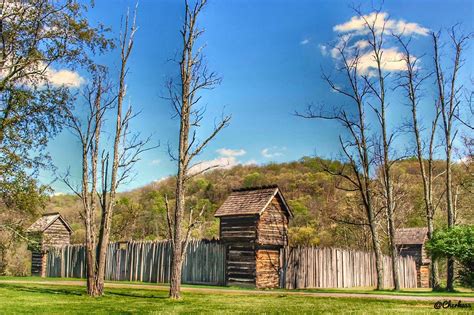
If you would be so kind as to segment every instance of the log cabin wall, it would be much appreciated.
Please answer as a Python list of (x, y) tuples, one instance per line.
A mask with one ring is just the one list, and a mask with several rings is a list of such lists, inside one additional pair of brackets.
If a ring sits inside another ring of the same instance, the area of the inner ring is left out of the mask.
[(271, 245), (286, 246), (287, 242), (288, 218), (283, 209), (283, 205), (280, 199), (274, 197), (271, 202), (267, 207), (260, 217), (257, 224), (257, 233), (258, 237), (257, 239), (257, 243), (263, 245)]
[(57, 247), (68, 245), (70, 244), (70, 238), (72, 230), (67, 222), (63, 219), (59, 213), (49, 213), (44, 215), (31, 225), (27, 230), (29, 237), (33, 242), (29, 243), (29, 248), (32, 252), (31, 274), (43, 277), (46, 277), (47, 255), (48, 248)]
[(220, 218), (220, 239), (226, 246), (226, 284), (231, 285), (243, 285), (261, 288), (277, 288), (280, 284), (280, 250), (287, 245), (288, 239), (287, 232), (289, 218), (292, 214), (277, 186), (262, 187), (234, 190), (224, 203), (217, 211), (215, 215)]
[(42, 252), (40, 251), (32, 251), (31, 270), (31, 274), (34, 276), (40, 276), (42, 275), (43, 257), (44, 256)]
[(412, 256), (416, 263), (417, 279), (417, 286), (426, 288), (430, 286), (429, 281), (429, 270), (431, 267), (431, 262), (430, 258), (427, 254), (425, 247), (425, 244), (428, 239), (428, 230), (425, 226), (421, 228), (400, 228), (395, 231), (395, 243), (399, 252), (399, 255), (403, 257)]
[(222, 217), (220, 221), (220, 239), (225, 243), (247, 243), (252, 242), (254, 243), (257, 236), (257, 228), (258, 216), (253, 215), (249, 216), (236, 216)]
[(42, 244), (45, 249), (52, 246), (62, 246), (70, 244), (70, 232), (62, 222), (61, 220), (57, 219), (44, 231), (43, 236), (43, 240)]
[(228, 285), (247, 285), (254, 286), (256, 273), (255, 269), (256, 265), (255, 254), (255, 241), (257, 233), (256, 229), (258, 216), (238, 216), (236, 217), (222, 217), (220, 223), (220, 240), (226, 245), (226, 281)]
[(399, 254), (399, 255), (404, 257), (408, 256), (412, 256), (415, 260), (417, 264), (417, 265), (421, 265), (422, 261), (422, 245), (420, 244), (414, 244), (412, 245), (404, 245), (398, 246)]
[(280, 248), (275, 249), (257, 249), (256, 254), (256, 288), (278, 288), (280, 284)]

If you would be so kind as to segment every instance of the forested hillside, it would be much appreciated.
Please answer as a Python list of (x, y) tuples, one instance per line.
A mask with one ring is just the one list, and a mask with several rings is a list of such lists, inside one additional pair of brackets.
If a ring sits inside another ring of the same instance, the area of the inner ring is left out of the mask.
[[(233, 188), (278, 184), (284, 194), (294, 213), (290, 230), (290, 242), (294, 245), (310, 245), (346, 247), (370, 250), (370, 234), (367, 227), (357, 193), (341, 189), (338, 179), (327, 172), (328, 168), (337, 169), (341, 167), (341, 163), (317, 158), (304, 157), (298, 161), (278, 164), (236, 166), (232, 168), (215, 170), (195, 178), (189, 186), (189, 204), (199, 210), (205, 207), (202, 222), (192, 235), (197, 238), (209, 238), (218, 237), (218, 220), (214, 218), (213, 214)], [(165, 195), (171, 201), (173, 197), (173, 178), (168, 178), (131, 191), (121, 193), (114, 213), (113, 222), (112, 240), (147, 240), (167, 238)], [(423, 204), (422, 186), (416, 159), (409, 159), (396, 163), (397, 184), (394, 191), (396, 202), (396, 225), (405, 227), (425, 226), (426, 222)], [(456, 177), (457, 223), (473, 223), (472, 163), (455, 165)], [(44, 212), (60, 211), (71, 223), (74, 230), (73, 242), (78, 243), (83, 241), (85, 232), (80, 217), (80, 204), (74, 195), (62, 195), (52, 197)], [(439, 178), (435, 188), (438, 210), (435, 215), (436, 226), (443, 226), (445, 220), (442, 178)], [(379, 227), (385, 240), (386, 231), (383, 208), (379, 205), (378, 214)], [(437, 162), (437, 174), (442, 172), (442, 162)], [(377, 187), (379, 178), (374, 178), (374, 187)], [(380, 205), (381, 201), (375, 202)]]

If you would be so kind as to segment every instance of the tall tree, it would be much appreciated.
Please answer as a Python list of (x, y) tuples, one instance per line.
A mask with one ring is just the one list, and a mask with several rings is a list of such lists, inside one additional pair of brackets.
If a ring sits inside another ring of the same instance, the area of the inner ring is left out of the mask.
[[(457, 34), (456, 27), (452, 27), (449, 33), (450, 38), (454, 51), (453, 65), (447, 78), (445, 72), (447, 71), (443, 68), (440, 51), (440, 32), (432, 34), (434, 50), (434, 64), (438, 97), (441, 115), (441, 125), (443, 133), (443, 142), (445, 153), (445, 184), (446, 210), (449, 228), (454, 227), (456, 220), (455, 205), (453, 197), (452, 160), (454, 142), (458, 132), (456, 118), (459, 114), (459, 108), (461, 101), (462, 84), (459, 83), (459, 71), (464, 63), (463, 56), (464, 50), (469, 39), (469, 36), (461, 35)], [(447, 289), (451, 291), (454, 289), (454, 259), (448, 256), (447, 267)]]
[(183, 26), (180, 32), (183, 46), (179, 58), (180, 75), (177, 81), (172, 79), (168, 82), (169, 98), (180, 122), (178, 152), (177, 158), (171, 153), (172, 158), (176, 160), (178, 169), (176, 177), (175, 202), (173, 209), (169, 204), (168, 199), (166, 199), (169, 233), (172, 245), (170, 297), (174, 299), (180, 298), (181, 278), (182, 265), (191, 231), (204, 211), (204, 207), (198, 215), (193, 214), (193, 209), (189, 209), (189, 221), (183, 222), (186, 208), (186, 187), (189, 180), (195, 176), (216, 167), (216, 165), (202, 168), (199, 162), (193, 165), (193, 159), (202, 152), (209, 143), (230, 122), (230, 116), (223, 116), (215, 125), (209, 136), (199, 142), (197, 135), (197, 131), (204, 116), (205, 108), (199, 107), (202, 91), (212, 89), (222, 81), (215, 72), (209, 72), (203, 53), (202, 47), (195, 47), (197, 41), (204, 31), (197, 26), (199, 15), (206, 4), (208, 0), (196, 0), (192, 6), (189, 1), (185, 0), (185, 13)]
[[(370, 88), (366, 81), (360, 76), (359, 67), (362, 62), (360, 58), (360, 52), (358, 48), (352, 49), (348, 38), (342, 36), (339, 43), (333, 48), (341, 63), (337, 68), (338, 72), (344, 77), (347, 88), (340, 87), (332, 78), (323, 73), (323, 77), (333, 91), (351, 100), (352, 106), (336, 108), (329, 112), (321, 108), (309, 107), (305, 113), (295, 113), (302, 118), (336, 120), (347, 130), (348, 137), (345, 139), (339, 135), (339, 139), (345, 162), (340, 169), (327, 168), (328, 173), (343, 179), (345, 184), (338, 187), (346, 191), (355, 191), (359, 194), (361, 204), (365, 211), (365, 222), (351, 222), (352, 224), (369, 226), (372, 242), (372, 247), (376, 258), (377, 290), (383, 289), (383, 275), (382, 254), (377, 219), (378, 213), (375, 209), (374, 198), (374, 181), (371, 177), (374, 173), (374, 143), (366, 116), (367, 98), (370, 92)], [(346, 166), (350, 167), (349, 171)]]
[[(139, 134), (131, 134), (129, 127), (130, 122), (135, 116), (130, 105), (124, 113), (123, 103), (126, 91), (126, 86), (125, 82), (128, 69), (127, 63), (134, 44), (134, 36), (137, 29), (135, 23), (136, 11), (130, 25), (128, 12), (119, 42), (120, 54), (120, 68), (118, 82), (118, 91), (113, 94), (111, 86), (107, 84), (105, 70), (97, 70), (95, 74), (92, 88), (86, 90), (87, 117), (83, 122), (79, 113), (69, 112), (70, 127), (80, 141), (82, 148), (82, 175), (80, 188), (76, 189), (67, 174), (64, 178), (65, 183), (72, 189), (81, 200), (83, 210), (82, 214), (86, 230), (86, 246), (87, 284), (88, 294), (92, 296), (99, 296), (103, 294), (105, 277), (106, 255), (109, 242), (113, 212), (116, 200), (117, 190), (122, 183), (130, 178), (134, 165), (140, 158), (140, 154), (153, 148), (148, 146), (150, 138), (141, 141)], [(105, 113), (112, 113), (115, 122), (112, 148), (110, 152), (102, 140)], [(100, 209), (100, 220), (96, 223), (97, 209)], [(109, 99), (103, 98), (108, 94)]]
[(45, 149), (48, 141), (60, 131), (67, 116), (67, 108), (70, 102), (70, 89), (80, 85), (80, 77), (74, 82), (63, 82), (58, 74), (57, 66), (73, 69), (79, 65), (87, 65), (89, 61), (89, 53), (106, 49), (110, 43), (104, 36), (105, 29), (101, 26), (95, 27), (91, 26), (84, 16), (87, 8), (75, 0), (61, 1), (38, 0), (24, 1), (0, 0), (0, 7), (0, 213), (0, 229), (5, 228), (18, 232), (24, 220), (11, 220), (20, 213), (27, 215), (37, 211), (42, 207), (41, 197), (48, 189), (47, 185), (39, 185), (37, 178), (38, 170), (53, 166)]
[(393, 192), (394, 188), (394, 178), (392, 172), (392, 165), (396, 159), (393, 156), (393, 142), (395, 134), (390, 129), (387, 122), (387, 117), (388, 105), (386, 97), (387, 93), (387, 85), (386, 81), (387, 75), (384, 70), (384, 64), (388, 61), (384, 60), (385, 30), (386, 19), (379, 17), (380, 11), (375, 11), (374, 19), (369, 19), (359, 11), (357, 10), (358, 15), (364, 21), (365, 27), (368, 32), (366, 39), (370, 48), (369, 52), (371, 57), (375, 62), (374, 73), (364, 74), (363, 77), (375, 101), (371, 106), (375, 113), (379, 123), (381, 135), (380, 139), (377, 144), (376, 155), (381, 170), (382, 188), (388, 226), (389, 246), (390, 254), (392, 262), (392, 274), (395, 290), (400, 290), (400, 285), (398, 271), (398, 251), (395, 244), (395, 226), (394, 219), (395, 205)]
[[(411, 119), (410, 128), (415, 140), (415, 150), (420, 172), (423, 190), (423, 195), (428, 231), (428, 239), (432, 240), (434, 229), (434, 218), (436, 207), (433, 199), (434, 179), (443, 173), (435, 175), (434, 164), (435, 142), (436, 132), (439, 116), (440, 116), (439, 105), (435, 103), (435, 115), (432, 121), (427, 143), (424, 139), (422, 132), (423, 128), (421, 125), (418, 110), (422, 85), (430, 76), (430, 74), (422, 75), (419, 65), (420, 59), (412, 55), (409, 46), (409, 41), (405, 41), (401, 35), (394, 35), (402, 48), (404, 55), (403, 60), (407, 69), (402, 71), (399, 77), (400, 86), (405, 90), (411, 111)], [(433, 289), (439, 289), (439, 284), (438, 265), (435, 256), (431, 255), (430, 284)]]

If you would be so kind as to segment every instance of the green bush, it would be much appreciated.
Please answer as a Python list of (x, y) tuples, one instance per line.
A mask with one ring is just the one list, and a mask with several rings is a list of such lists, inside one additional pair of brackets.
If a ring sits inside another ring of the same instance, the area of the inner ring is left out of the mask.
[(432, 239), (427, 243), (426, 248), (435, 258), (448, 257), (452, 256), (460, 265), (460, 269), (458, 273), (458, 278), (461, 284), (461, 285), (474, 288), (474, 225), (466, 225), (464, 226), (457, 226), (452, 228), (448, 228), (435, 231)]

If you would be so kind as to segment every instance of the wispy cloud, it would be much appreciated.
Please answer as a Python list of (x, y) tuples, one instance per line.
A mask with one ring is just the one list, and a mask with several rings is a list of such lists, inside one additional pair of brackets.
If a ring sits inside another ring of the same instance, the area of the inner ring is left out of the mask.
[[(389, 71), (401, 71), (406, 70), (406, 63), (403, 58), (404, 58), (404, 54), (395, 47), (391, 47), (393, 48), (383, 49), (382, 54), (381, 66), (382, 70)], [(359, 59), (358, 69), (360, 73), (364, 75), (366, 74), (371, 75), (377, 68), (377, 64), (375, 60), (371, 51), (369, 51), (360, 56)], [(414, 60), (417, 58), (413, 57), (411, 58)]]
[(45, 73), (48, 81), (56, 86), (65, 86), (72, 87), (76, 88), (81, 86), (85, 81), (77, 72), (71, 71), (66, 69), (56, 70), (52, 68), (48, 68)]
[[(55, 69), (44, 62), (41, 61), (29, 66), (27, 69), (33, 73), (36, 72), (36, 74), (29, 76), (28, 80), (21, 80), (17, 83), (21, 84), (30, 85), (36, 84), (40, 86), (44, 86), (48, 83), (53, 85), (57, 87), (62, 86), (77, 88), (81, 86), (86, 80), (82, 77), (81, 77), (79, 73), (66, 69)], [(15, 68), (11, 61), (6, 60), (0, 70), (0, 78), (9, 76)]]
[(206, 160), (198, 162), (191, 167), (189, 171), (191, 174), (195, 174), (210, 169), (208, 170), (219, 168), (227, 169), (239, 164), (244, 164), (236, 158), (246, 154), (246, 151), (243, 149), (234, 149), (222, 148), (215, 151), (220, 155), (216, 159)]
[(274, 146), (269, 148), (265, 148), (261, 151), (261, 155), (266, 158), (273, 158), (277, 157), (282, 156), (285, 154), (282, 152), (286, 150), (286, 147), (280, 147)]
[(151, 161), (150, 164), (153, 165), (157, 165), (161, 163), (161, 160), (159, 159), (155, 159)]
[(246, 151), (242, 149), (236, 149), (238, 150), (223, 148), (216, 150), (217, 153), (222, 156), (241, 156), (246, 154)]
[(252, 160), (247, 161), (244, 163), (242, 164), (245, 165), (257, 165), (258, 163), (258, 161), (254, 159), (250, 159)]
[(328, 54), (328, 49), (327, 45), (319, 44), (318, 46), (322, 55), (325, 56), (329, 55)]
[(236, 158), (237, 157), (231, 156), (223, 156), (215, 159), (202, 161), (198, 162), (192, 166), (189, 170), (189, 174), (194, 174), (205, 171), (205, 170), (218, 169), (216, 168), (223, 169), (227, 169), (232, 167), (238, 164), (240, 164)]
[(340, 33), (348, 33), (365, 34), (368, 32), (367, 23), (374, 26), (375, 30), (380, 32), (384, 31), (388, 33), (392, 33), (408, 35), (416, 35), (427, 36), (429, 33), (429, 29), (422, 26), (417, 23), (407, 22), (402, 19), (390, 19), (387, 12), (373, 12), (367, 15), (354, 16), (348, 21), (333, 27), (333, 31)]
[[(322, 56), (330, 55), (335, 60), (340, 60), (340, 49), (344, 47), (346, 56), (350, 60), (357, 50), (359, 56), (358, 65), (358, 72), (362, 75), (371, 75), (377, 67), (369, 41), (365, 38), (369, 31), (368, 25), (372, 26), (378, 34), (382, 32), (388, 35), (393, 33), (408, 36), (412, 35), (427, 36), (430, 30), (417, 23), (409, 22), (402, 19), (391, 19), (387, 12), (373, 12), (369, 14), (360, 16), (353, 16), (350, 20), (333, 27), (334, 32), (338, 34), (338, 38), (330, 49), (327, 45), (319, 45)], [(404, 61), (404, 55), (394, 43), (387, 38), (381, 50), (382, 62), (381, 66), (382, 70), (389, 72), (402, 71), (406, 69), (406, 65)], [(416, 59), (416, 56), (411, 57)]]
[(306, 45), (311, 41), (309, 39), (305, 39), (301, 41), (300, 40), (300, 45)]

